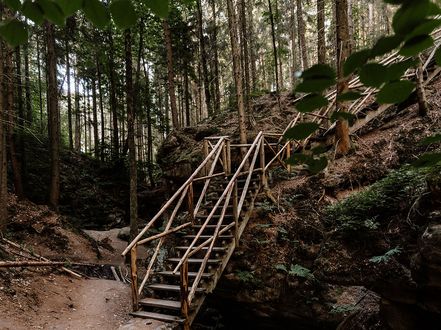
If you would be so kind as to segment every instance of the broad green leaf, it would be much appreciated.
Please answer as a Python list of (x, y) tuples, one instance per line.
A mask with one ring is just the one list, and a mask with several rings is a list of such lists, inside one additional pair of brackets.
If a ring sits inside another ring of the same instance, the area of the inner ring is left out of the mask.
[(292, 155), (289, 159), (288, 158), (285, 162), (289, 165), (296, 165), (305, 164), (309, 161), (312, 160), (312, 157), (308, 155), (301, 153), (300, 153)]
[(308, 137), (317, 130), (318, 130), (320, 126), (316, 123), (311, 123), (305, 122), (307, 123), (301, 123), (291, 128), (285, 133), (284, 138), (288, 140), (300, 140), (305, 139)]
[(400, 35), (405, 36), (410, 33), (425, 19), (430, 15), (433, 8), (431, 5), (430, 0), (418, 0), (416, 1), (408, 1), (403, 4), (397, 11), (394, 16), (392, 25), (395, 33)]
[(317, 174), (323, 171), (328, 165), (328, 161), (327, 157), (324, 156), (317, 159), (315, 158), (307, 162), (307, 168), (310, 173), (311, 171), (311, 174)]
[(441, 47), (438, 47), (437, 51), (436, 49), (435, 58), (436, 62), (438, 66), (441, 66)]
[(392, 82), (385, 85), (377, 95), (377, 102), (381, 104), (398, 104), (405, 101), (411, 94), (415, 87), (413, 83), (409, 81), (404, 80), (402, 81)]
[(142, 0), (153, 12), (154, 13), (160, 17), (165, 18), (168, 16), (170, 8), (169, 7), (169, 0)]
[(436, 134), (436, 135), (428, 137), (424, 139), (420, 142), (420, 145), (428, 145), (441, 142), (441, 134)]
[(380, 87), (387, 79), (387, 68), (383, 65), (376, 63), (368, 63), (361, 68), (360, 74), (360, 78), (361, 82), (367, 86), (374, 87)]
[(101, 1), (97, 0), (85, 0), (83, 10), (85, 15), (87, 19), (93, 23), (97, 28), (103, 29), (109, 24), (110, 20), (110, 15), (108, 9)]
[(82, 8), (85, 1), (87, 2), (89, 0), (56, 0), (56, 1), (59, 5), (66, 16), (68, 17), (72, 15)]
[(11, 9), (15, 11), (17, 11), (21, 8), (21, 4), (20, 0), (4, 0), (5, 4)]
[(344, 64), (344, 75), (347, 76), (354, 72), (366, 63), (369, 58), (371, 54), (371, 50), (367, 49), (366, 49), (355, 53), (348, 57)]
[(126, 29), (129, 28), (135, 24), (137, 20), (137, 15), (134, 8), (133, 4), (131, 0), (112, 0), (110, 7), (111, 14), (114, 21), (117, 26), (122, 29)]
[(418, 54), (426, 49), (430, 47), (434, 44), (434, 40), (431, 36), (425, 35), (427, 36), (418, 36), (411, 39), (407, 41), (401, 49), (399, 53), (403, 56), (414, 56)]
[(430, 35), (434, 30), (440, 26), (441, 26), (441, 20), (439, 19), (427, 19), (413, 30), (409, 35), (406, 35), (406, 40), (408, 40), (418, 36), (426, 35)]
[(353, 122), (356, 118), (356, 116), (350, 113), (341, 111), (337, 111), (339, 112), (334, 112), (331, 116), (331, 122), (335, 122), (339, 120), (345, 120), (343, 121)]
[(327, 105), (328, 104), (328, 100), (324, 97), (321, 95), (316, 94), (312, 94), (307, 96), (301, 100), (296, 104), (296, 108), (298, 112), (306, 113), (311, 112), (319, 108), (321, 108)]
[(299, 84), (296, 89), (297, 92), (312, 93), (318, 93), (322, 92), (335, 84), (335, 80), (327, 79), (308, 79)]
[(415, 167), (421, 168), (434, 166), (441, 162), (441, 153), (428, 153), (423, 155), (420, 158), (412, 164)]
[(26, 0), (23, 5), (22, 7), (22, 11), (23, 15), (38, 25), (41, 25), (44, 21), (44, 15), (43, 11), (39, 5), (31, 0)]
[(380, 38), (373, 47), (372, 49), (371, 56), (373, 58), (384, 55), (399, 47), (401, 44), (403, 40), (400, 36), (395, 35), (393, 36), (389, 36)]
[(312, 149), (311, 148), (311, 152), (315, 155), (319, 155), (325, 153), (327, 151), (326, 147), (322, 146), (318, 146), (316, 147)]
[(387, 72), (387, 76), (389, 81), (399, 80), (405, 73), (408, 69), (417, 65), (417, 61), (414, 59), (409, 59), (404, 61), (392, 64), (388, 67)]
[(45, 17), (51, 22), (57, 25), (61, 26), (65, 24), (65, 18), (66, 18), (64, 13), (60, 6), (58, 4), (51, 0), (37, 0), (37, 2), (40, 6), (43, 12)]
[(337, 96), (337, 101), (343, 101), (341, 102), (348, 101), (353, 101), (359, 99), (362, 95), (358, 92), (350, 91), (345, 93)]
[(334, 70), (328, 65), (322, 64), (317, 64), (308, 69), (303, 72), (301, 77), (305, 80), (316, 79), (320, 79), (332, 80), (336, 78), (336, 74)]
[(7, 20), (0, 22), (0, 35), (11, 47), (15, 47), (25, 43), (28, 39), (28, 31), (26, 25), (22, 22), (15, 19)]

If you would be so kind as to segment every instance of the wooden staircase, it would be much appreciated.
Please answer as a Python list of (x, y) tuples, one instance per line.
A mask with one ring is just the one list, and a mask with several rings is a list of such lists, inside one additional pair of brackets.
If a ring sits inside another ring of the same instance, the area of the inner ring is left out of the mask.
[[(295, 151), (305, 147), (309, 143), (310, 138), (303, 141), (283, 141), (283, 134), (302, 120), (304, 115), (298, 114), (283, 133), (259, 133), (253, 143), (244, 145), (233, 145), (228, 137), (217, 137), (205, 138), (203, 146), (204, 160), (189, 178), (167, 202), (123, 252), (123, 256), (131, 255), (131, 267), (133, 316), (181, 324), (184, 329), (189, 329), (204, 301), (207, 295), (214, 290), (246, 227), (253, 209), (256, 196), (263, 188), (267, 188), (267, 173), (272, 166), (280, 166), (290, 171), (290, 167), (283, 162)], [(363, 86), (357, 77), (350, 82), (350, 87), (362, 93), (363, 97), (352, 104), (349, 111), (358, 118), (351, 129), (352, 134), (386, 111), (391, 105), (376, 106), (373, 97), (377, 90)], [(327, 118), (335, 105), (335, 91), (327, 95), (330, 105), (314, 113), (312, 117), (304, 120), (318, 122), (322, 129), (322, 137), (333, 130), (334, 125)], [(433, 58), (441, 38), (439, 30), (435, 35), (436, 45), (425, 58), (426, 84), (438, 75), (441, 70), (435, 66)], [(138, 258), (138, 245), (154, 244), (146, 262)], [(398, 54), (393, 54), (381, 62), (386, 65), (403, 60)], [(415, 72), (410, 70), (404, 74), (406, 79), (413, 79)], [(240, 164), (232, 164), (233, 155), (242, 160)], [(236, 170), (232, 171), (233, 165), (237, 165)], [(153, 229), (161, 227), (160, 231)]]

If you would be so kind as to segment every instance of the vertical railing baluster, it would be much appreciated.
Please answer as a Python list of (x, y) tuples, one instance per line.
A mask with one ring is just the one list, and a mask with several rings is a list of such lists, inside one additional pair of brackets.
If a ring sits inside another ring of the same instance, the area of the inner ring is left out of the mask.
[(188, 296), (189, 292), (188, 271), (188, 259), (186, 259), (184, 263), (182, 265), (180, 269), (180, 277), (181, 311), (181, 315), (184, 319), (183, 329), (186, 330), (190, 330), (189, 309), (189, 303)]
[(238, 238), (239, 232), (239, 223), (238, 204), (238, 186), (237, 179), (236, 179), (234, 184), (233, 191), (233, 212), (235, 224), (235, 232), (234, 230), (235, 242), (237, 248), (239, 245), (239, 236)]
[(261, 175), (262, 175), (261, 179), (262, 183), (262, 187), (266, 188), (267, 186), (267, 179), (265, 169), (266, 165), (265, 152), (265, 143), (266, 141), (263, 136), (262, 141), (262, 142), (260, 146), (260, 167), (262, 171)]
[(134, 312), (138, 311), (139, 307), (138, 285), (137, 263), (137, 244), (136, 244), (132, 247), (131, 252), (131, 262), (130, 266), (131, 270), (131, 280), (132, 300), (132, 304), (133, 310)]
[[(291, 142), (288, 142), (288, 144), (286, 150), (286, 158), (287, 160), (291, 158)], [(291, 165), (287, 164), (287, 169), (288, 173), (291, 173)]]
[(227, 162), (227, 168), (226, 175), (230, 175), (232, 172), (231, 155), (231, 143), (229, 139), (227, 140), (226, 141), (226, 150), (227, 156), (226, 154)]
[[(208, 157), (209, 153), (209, 145), (208, 140), (204, 139), (203, 144), (203, 149), (204, 159), (206, 159)], [(207, 176), (209, 171), (210, 165), (208, 161), (202, 172), (204, 176)]]
[(187, 195), (187, 200), (189, 217), (189, 221), (190, 221), (194, 224), (195, 217), (194, 212), (194, 196), (193, 183), (192, 181), (189, 185), (189, 187)]

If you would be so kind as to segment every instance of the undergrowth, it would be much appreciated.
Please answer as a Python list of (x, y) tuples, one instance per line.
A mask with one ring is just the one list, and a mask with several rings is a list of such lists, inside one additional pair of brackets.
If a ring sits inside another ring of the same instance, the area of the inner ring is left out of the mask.
[(403, 168), (392, 172), (384, 179), (370, 186), (369, 188), (327, 208), (325, 212), (328, 221), (337, 226), (337, 230), (341, 232), (350, 234), (361, 230), (365, 233), (373, 231), (381, 227), (392, 215), (402, 214), (410, 209), (414, 203), (427, 189), (426, 179), (427, 171), (408, 167)]

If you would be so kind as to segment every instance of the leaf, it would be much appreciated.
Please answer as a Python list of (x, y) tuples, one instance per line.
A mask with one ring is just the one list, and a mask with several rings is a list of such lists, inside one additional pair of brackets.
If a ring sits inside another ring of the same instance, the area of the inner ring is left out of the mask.
[(165, 18), (168, 16), (170, 8), (169, 7), (169, 0), (143, 0), (143, 1), (153, 12), (154, 13), (160, 17)]
[(425, 35), (429, 35), (437, 28), (441, 25), (441, 20), (439, 19), (426, 19), (428, 20), (424, 20), (424, 22), (418, 26), (408, 35), (406, 35), (406, 40), (412, 39), (413, 38), (417, 36)]
[(67, 17), (71, 16), (72, 15), (82, 8), (85, 1), (89, 1), (87, 0), (56, 0), (62, 10)]
[(422, 155), (419, 159), (412, 164), (413, 166), (418, 168), (429, 167), (434, 166), (441, 162), (441, 153), (429, 153)]
[(318, 130), (320, 126), (316, 123), (301, 123), (291, 128), (285, 133), (284, 138), (288, 140), (300, 140), (304, 139), (308, 137), (317, 130)]
[(314, 279), (314, 275), (312, 274), (310, 270), (297, 264), (295, 265), (291, 265), (290, 272), (289, 270), (289, 275), (296, 276), (308, 279)]
[(417, 65), (417, 60), (413, 59), (409, 59), (404, 61), (392, 64), (388, 67), (387, 72), (387, 76), (389, 81), (398, 80), (403, 76), (408, 69), (412, 67)]
[(332, 122), (335, 122), (339, 120), (342, 120), (350, 122), (354, 121), (356, 118), (356, 116), (350, 113), (346, 112), (338, 111), (339, 112), (334, 112), (331, 116), (331, 118), (330, 118)]
[(328, 65), (322, 64), (317, 64), (303, 72), (301, 77), (305, 80), (313, 79), (317, 79), (332, 80), (336, 78), (336, 74), (334, 70)]
[(285, 271), (283, 272), (288, 272), (288, 271), (285, 265), (281, 264), (277, 264), (275, 267), (276, 270)]
[(318, 159), (313, 158), (313, 159), (307, 162), (307, 167), (308, 171), (312, 174), (317, 174), (323, 171), (328, 165), (328, 160), (325, 156)]
[(37, 2), (40, 6), (43, 12), (45, 17), (51, 22), (57, 25), (61, 26), (65, 24), (65, 15), (63, 11), (59, 5), (53, 1), (51, 0), (38, 0)]
[(430, 36), (427, 35), (423, 36), (418, 36), (411, 39), (406, 42), (401, 49), (399, 53), (403, 56), (414, 56), (418, 54), (426, 49), (430, 47), (434, 44), (434, 39)]
[(413, 31), (432, 11), (432, 7), (429, 0), (419, 0), (417, 1), (408, 1), (404, 3), (397, 11), (394, 16), (392, 25), (395, 33), (400, 35), (405, 36)]
[(4, 0), (5, 4), (11, 9), (15, 11), (17, 11), (21, 8), (21, 4), (20, 0)]
[(380, 38), (373, 47), (371, 53), (371, 57), (374, 58), (386, 54), (399, 47), (403, 40), (400, 36), (395, 35), (393, 36), (389, 36)]
[(321, 95), (315, 94), (311, 94), (313, 95), (308, 95), (297, 103), (296, 106), (297, 111), (304, 113), (312, 112), (313, 110), (324, 107), (328, 104), (328, 100), (324, 97)]
[(137, 20), (137, 15), (135, 9), (131, 0), (113, 0), (110, 6), (110, 10), (114, 21), (117, 26), (122, 29), (126, 29), (129, 28), (135, 24)]
[(15, 19), (7, 20), (0, 22), (0, 36), (12, 47), (16, 47), (20, 45), (25, 43), (28, 39), (28, 31), (26, 25), (22, 22)]
[(109, 24), (110, 20), (110, 16), (109, 12), (107, 8), (101, 1), (97, 0), (85, 0), (83, 10), (85, 15), (87, 19), (93, 23), (97, 28), (103, 29)]
[(315, 155), (319, 155), (325, 153), (327, 150), (325, 146), (318, 146), (316, 147), (312, 149), (311, 148), (311, 152)]
[(363, 66), (360, 72), (360, 79), (366, 86), (375, 87), (380, 87), (387, 79), (387, 75), (385, 74), (387, 70), (385, 66), (377, 63), (370, 63)]
[(352, 91), (350, 91), (345, 93), (337, 96), (337, 101), (343, 101), (341, 102), (348, 101), (353, 101), (358, 99), (362, 96), (361, 93)]
[(397, 104), (405, 101), (410, 95), (416, 86), (412, 82), (405, 80), (402, 81), (392, 82), (385, 85), (377, 95), (377, 102), (381, 104)]
[(369, 58), (371, 54), (371, 50), (367, 49), (366, 49), (355, 53), (348, 57), (344, 64), (344, 75), (347, 76), (354, 72), (359, 68), (366, 63)]
[(299, 153), (292, 155), (290, 158), (285, 161), (288, 165), (294, 165), (305, 164), (313, 159), (311, 156), (305, 154)]
[(322, 92), (335, 84), (335, 80), (325, 79), (312, 79), (310, 80), (306, 80), (299, 84), (296, 89), (297, 92), (312, 93), (318, 93)]
[(43, 11), (39, 5), (31, 0), (27, 0), (23, 3), (22, 10), (23, 15), (38, 25), (41, 25), (44, 21), (44, 15)]
[(436, 135), (428, 137), (424, 139), (420, 142), (420, 145), (428, 145), (441, 142), (441, 134), (436, 134)]

